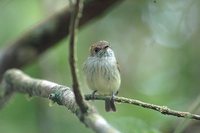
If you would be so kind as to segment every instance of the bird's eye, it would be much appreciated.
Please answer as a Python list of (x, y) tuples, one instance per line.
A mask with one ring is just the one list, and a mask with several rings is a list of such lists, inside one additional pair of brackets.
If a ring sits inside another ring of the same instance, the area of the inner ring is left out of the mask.
[(98, 53), (100, 50), (101, 49), (97, 47), (94, 49), (95, 53)]

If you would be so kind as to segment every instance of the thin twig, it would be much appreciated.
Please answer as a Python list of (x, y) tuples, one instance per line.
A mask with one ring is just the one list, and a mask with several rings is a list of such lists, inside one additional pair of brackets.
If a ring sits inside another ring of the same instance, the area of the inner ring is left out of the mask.
[(75, 40), (76, 38), (76, 32), (75, 34), (79, 21), (79, 20), (81, 16), (83, 5), (83, 0), (77, 0), (75, 5), (73, 6), (74, 8), (72, 9), (74, 9), (71, 16), (70, 29), (70, 35), (69, 52), (69, 63), (71, 71), (72, 80), (73, 85), (72, 86), (76, 101), (77, 104), (79, 105), (81, 112), (86, 113), (88, 108), (87, 104), (84, 101), (84, 99), (82, 95), (80, 90), (79, 83), (77, 75), (76, 58), (76, 51), (75, 53), (76, 47), (75, 43), (76, 44)]
[[(150, 109), (157, 111), (165, 115), (170, 115), (174, 116), (187, 118), (190, 119), (200, 120), (200, 115), (189, 113), (191, 112), (184, 112), (173, 110), (169, 108), (166, 106), (161, 106), (149, 103), (144, 102), (137, 100), (123, 97), (119, 97), (115, 96), (114, 98), (115, 102), (124, 103), (132, 104), (135, 105)], [(85, 95), (85, 99), (88, 100), (104, 100), (108, 98), (112, 98), (110, 96), (94, 95), (96, 96), (89, 95)]]
[[(177, 124), (175, 128), (173, 133), (183, 133), (185, 129), (189, 127), (190, 124), (192, 124), (191, 120), (190, 122), (189, 119), (185, 119), (183, 120), (179, 123)], [(192, 103), (188, 109), (188, 111), (193, 113), (197, 113), (200, 107), (200, 94)]]
[[(25, 74), (21, 71), (16, 69), (11, 69), (6, 72), (3, 77), (2, 87), (6, 90), (10, 92), (16, 92), (20, 93), (27, 94), (30, 96), (36, 96), (45, 98), (49, 98), (60, 105), (64, 106), (73, 113), (80, 119), (82, 119), (82, 123), (83, 123), (88, 127), (92, 129), (97, 133), (120, 133), (116, 129), (111, 126), (103, 117), (93, 110), (88, 111), (87, 115), (82, 115), (80, 109), (77, 105), (74, 96), (74, 94), (71, 88), (51, 82), (49, 81), (37, 79), (32, 78)], [(84, 117), (83, 119), (81, 118)]]

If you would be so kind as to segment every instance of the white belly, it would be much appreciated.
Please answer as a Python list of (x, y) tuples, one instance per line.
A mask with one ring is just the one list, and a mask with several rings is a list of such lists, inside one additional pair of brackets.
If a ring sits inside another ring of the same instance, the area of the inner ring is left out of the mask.
[(114, 63), (114, 61), (102, 60), (98, 60), (100, 61), (87, 62), (85, 67), (87, 67), (87, 71), (85, 68), (86, 77), (89, 88), (93, 90), (97, 90), (97, 93), (104, 95), (111, 95), (117, 91), (119, 89), (121, 81), (120, 74), (116, 64), (116, 60)]

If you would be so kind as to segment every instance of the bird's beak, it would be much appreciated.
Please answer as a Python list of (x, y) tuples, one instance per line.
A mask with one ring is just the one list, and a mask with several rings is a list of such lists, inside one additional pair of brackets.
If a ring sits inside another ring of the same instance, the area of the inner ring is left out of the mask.
[(110, 47), (107, 45), (102, 49), (106, 49), (105, 50)]

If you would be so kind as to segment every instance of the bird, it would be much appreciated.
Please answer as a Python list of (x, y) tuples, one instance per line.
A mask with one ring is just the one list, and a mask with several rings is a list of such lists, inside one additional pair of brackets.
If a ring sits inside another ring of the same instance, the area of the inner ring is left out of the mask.
[(113, 111), (111, 112), (116, 112), (116, 108), (114, 102), (114, 96), (118, 94), (118, 91), (120, 87), (121, 81), (119, 66), (117, 61), (113, 50), (112, 50), (109, 42), (103, 40), (92, 44), (90, 48), (90, 53), (88, 57), (84, 63), (83, 69), (86, 79), (88, 87), (92, 90), (93, 90), (92, 96), (94, 97), (96, 92), (97, 93), (101, 95), (110, 96), (112, 96), (110, 98), (106, 98), (105, 101), (105, 110), (108, 112)]

